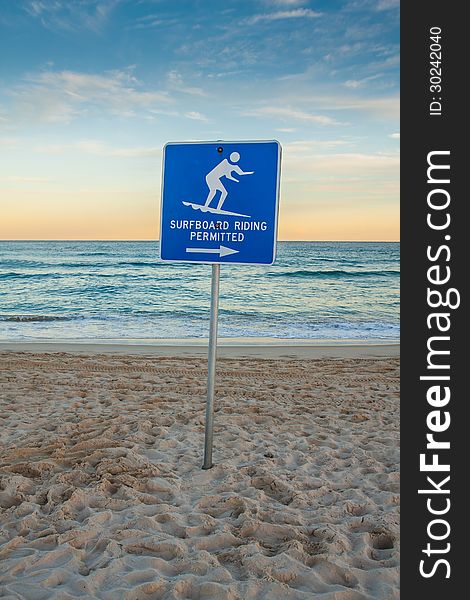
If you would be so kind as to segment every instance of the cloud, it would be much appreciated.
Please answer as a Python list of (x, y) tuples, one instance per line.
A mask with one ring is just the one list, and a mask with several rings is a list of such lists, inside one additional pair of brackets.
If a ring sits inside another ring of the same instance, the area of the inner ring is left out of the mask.
[(389, 10), (392, 9), (399, 8), (400, 4), (400, 0), (379, 0), (376, 5), (376, 10), (381, 11)]
[(393, 133), (389, 135), (390, 138), (395, 139), (400, 139), (400, 134), (398, 131), (397, 133)]
[(54, 144), (39, 146), (35, 148), (35, 152), (50, 154), (59, 154), (71, 151), (77, 151), (97, 156), (108, 157), (121, 157), (128, 158), (152, 156), (159, 156), (161, 153), (161, 147), (114, 147), (100, 140), (86, 139), (69, 144)]
[(295, 153), (305, 153), (314, 152), (317, 148), (336, 147), (346, 145), (350, 145), (353, 143), (348, 141), (335, 139), (330, 140), (308, 140), (292, 141), (287, 144), (290, 152)]
[(394, 9), (399, 8), (400, 4), (400, 0), (352, 0), (346, 4), (346, 9), (349, 10), (372, 11), (380, 12)]
[(13, 148), (18, 147), (18, 146), (20, 142), (20, 138), (12, 137), (0, 137), (0, 148)]
[(173, 91), (195, 96), (200, 96), (202, 97), (207, 96), (206, 92), (200, 87), (190, 86), (185, 83), (182, 74), (175, 70), (169, 72), (167, 77), (169, 86)]
[(180, 19), (176, 17), (169, 17), (165, 15), (156, 13), (152, 13), (138, 18), (130, 26), (130, 28), (139, 30), (146, 29), (161, 28), (159, 29), (168, 28), (177, 25), (181, 23)]
[(397, 97), (360, 99), (349, 101), (345, 100), (343, 105), (339, 104), (335, 107), (338, 109), (351, 110), (362, 110), (382, 117), (399, 118), (400, 104), (398, 96)]
[(375, 70), (381, 70), (393, 68), (400, 66), (400, 55), (398, 52), (394, 52), (394, 53), (379, 61), (369, 63), (369, 68)]
[(8, 128), (9, 126), (10, 120), (7, 115), (7, 111), (5, 107), (0, 104), (0, 128)]
[(290, 120), (290, 119), (314, 123), (322, 125), (336, 125), (341, 124), (328, 116), (308, 113), (301, 110), (295, 109), (288, 107), (270, 107), (268, 106), (250, 111), (246, 114), (250, 116), (254, 116), (277, 117), (284, 120)]
[(185, 112), (184, 116), (190, 119), (194, 120), (207, 122), (209, 120), (207, 117), (196, 111), (190, 111), (186, 113)]
[(296, 6), (307, 3), (306, 2), (306, 0), (266, 0), (266, 4), (270, 5), (281, 6)]
[(319, 110), (358, 111), (362, 111), (383, 118), (387, 118), (398, 119), (400, 110), (400, 103), (399, 96), (395, 95), (375, 98), (365, 97), (349, 96), (343, 95), (305, 96), (296, 95), (297, 102), (307, 102), (310, 104), (315, 104)]
[(102, 75), (67, 71), (47, 71), (27, 76), (22, 84), (9, 92), (13, 98), (18, 119), (54, 123), (67, 123), (80, 116), (105, 111), (120, 117), (134, 117), (159, 105), (168, 103), (170, 99), (165, 92), (144, 90), (142, 85), (132, 74), (131, 69), (106, 72)]
[(121, 1), (121, 0), (31, 0), (25, 4), (24, 9), (30, 17), (37, 19), (45, 28), (52, 30), (67, 32), (79, 31), (84, 29), (99, 32), (104, 26), (112, 12)]
[(373, 180), (397, 182), (398, 178), (400, 159), (398, 154), (382, 153), (369, 154), (363, 153), (334, 153), (328, 154), (318, 153), (317, 143), (313, 141), (287, 143), (283, 145), (283, 160), (286, 171), (290, 172), (292, 180), (300, 180), (304, 179), (312, 181), (324, 180), (329, 177), (338, 182), (352, 177), (358, 180)]
[(296, 18), (316, 18), (322, 16), (322, 13), (306, 8), (298, 8), (298, 9), (279, 11), (269, 13), (253, 15), (253, 16), (248, 18), (245, 22), (250, 25), (265, 21), (272, 21)]
[(356, 89), (362, 87), (369, 82), (377, 79), (382, 77), (382, 74), (377, 74), (373, 75), (357, 80), (349, 80), (345, 81), (343, 85), (348, 88), (352, 89)]

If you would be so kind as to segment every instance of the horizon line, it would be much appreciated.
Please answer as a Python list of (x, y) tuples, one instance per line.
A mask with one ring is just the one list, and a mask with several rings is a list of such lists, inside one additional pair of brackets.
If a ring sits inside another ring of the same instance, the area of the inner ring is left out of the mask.
[[(17, 239), (0, 239), (0, 242), (160, 242), (160, 239), (82, 239), (84, 238), (76, 239), (60, 239), (56, 238), (52, 239), (36, 239), (21, 238)], [(368, 240), (334, 239), (322, 240), (314, 239), (308, 240), (286, 239), (278, 240), (278, 242), (299, 242), (332, 243), (330, 242), (339, 243), (343, 242), (346, 243), (400, 243), (400, 240), (382, 240), (378, 239)]]

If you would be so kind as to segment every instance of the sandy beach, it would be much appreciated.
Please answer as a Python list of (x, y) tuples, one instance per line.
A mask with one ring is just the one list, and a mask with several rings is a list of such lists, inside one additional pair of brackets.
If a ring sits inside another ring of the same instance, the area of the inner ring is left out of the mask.
[(0, 597), (15, 599), (202, 599), (239, 600), (252, 599), (390, 600), (399, 598), (399, 369), (398, 346), (320, 346), (222, 346), (217, 366), (214, 469), (202, 471), (206, 370), (204, 347), (134, 347), (4, 344), (0, 351)]

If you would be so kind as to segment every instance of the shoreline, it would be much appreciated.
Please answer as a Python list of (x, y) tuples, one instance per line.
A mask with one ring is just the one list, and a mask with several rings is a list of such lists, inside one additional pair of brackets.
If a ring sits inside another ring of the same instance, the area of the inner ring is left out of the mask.
[[(381, 358), (398, 357), (400, 353), (400, 343), (380, 340), (361, 341), (353, 340), (321, 340), (258, 338), (218, 338), (218, 356), (222, 358), (296, 358), (300, 359), (339, 358)], [(181, 339), (115, 340), (86, 340), (20, 341), (0, 342), (0, 352), (13, 353), (25, 352), (30, 353), (110, 354), (190, 357), (206, 357), (208, 342), (207, 338), (187, 338)]]

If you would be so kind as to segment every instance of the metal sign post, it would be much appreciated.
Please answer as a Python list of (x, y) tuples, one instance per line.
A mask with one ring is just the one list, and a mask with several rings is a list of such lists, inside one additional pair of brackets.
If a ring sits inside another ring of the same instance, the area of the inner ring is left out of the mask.
[(162, 261), (212, 264), (211, 305), (208, 362), (208, 377), (203, 470), (212, 468), (215, 376), (217, 341), (220, 264), (272, 265), (275, 259), (277, 235), (281, 150), (280, 144), (275, 140), (241, 141), (220, 141), (166, 143), (163, 152), (162, 201), (161, 210), (160, 257)]
[(206, 411), (205, 431), (204, 462), (202, 468), (206, 470), (212, 468), (213, 430), (214, 405), (215, 383), (215, 375), (217, 347), (218, 314), (219, 294), (220, 272), (220, 264), (212, 264), (211, 296), (210, 323), (209, 339), (208, 362), (207, 394)]

